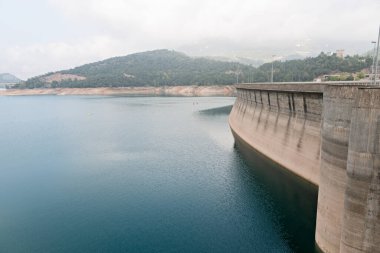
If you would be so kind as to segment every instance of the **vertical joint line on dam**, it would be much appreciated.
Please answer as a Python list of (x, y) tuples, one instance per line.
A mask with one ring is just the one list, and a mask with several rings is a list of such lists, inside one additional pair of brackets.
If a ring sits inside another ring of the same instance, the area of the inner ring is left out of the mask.
[(294, 97), (294, 93), (291, 93), (292, 105), (292, 111), (295, 112), (296, 111), (295, 106)]
[(303, 99), (304, 112), (306, 115), (307, 111), (307, 105), (305, 95), (304, 94), (302, 95)]

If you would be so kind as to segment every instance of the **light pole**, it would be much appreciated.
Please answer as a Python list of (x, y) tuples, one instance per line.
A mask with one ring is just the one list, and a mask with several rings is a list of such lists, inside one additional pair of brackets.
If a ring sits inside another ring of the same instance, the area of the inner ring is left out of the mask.
[(273, 75), (274, 67), (273, 69), (274, 59), (275, 55), (272, 55), (272, 63), (271, 76), (271, 83), (273, 83)]
[(236, 73), (236, 84), (239, 84), (239, 79), (240, 69), (238, 64), (236, 67), (235, 75)]
[(378, 59), (379, 49), (380, 33), (380, 24), (379, 26), (379, 30), (377, 44), (376, 56), (375, 65), (375, 72), (374, 81), (374, 85), (376, 85), (377, 70), (378, 68)]
[(376, 41), (371, 41), (372, 44), (374, 44), (373, 53), (373, 61), (371, 69), (371, 73), (373, 77), (374, 74), (375, 63), (376, 53)]

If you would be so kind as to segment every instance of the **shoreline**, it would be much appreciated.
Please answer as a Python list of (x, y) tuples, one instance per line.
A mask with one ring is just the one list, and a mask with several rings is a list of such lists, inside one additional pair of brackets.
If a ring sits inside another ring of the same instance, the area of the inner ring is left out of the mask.
[(107, 95), (123, 95), (162, 96), (183, 96), (187, 97), (194, 96), (235, 96), (235, 87), (231, 85), (223, 85), (201, 86), (192, 85), (194, 86), (181, 86), (145, 87), (110, 87), (88, 88), (48, 88), (26, 89), (14, 89), (0, 90), (0, 96), (18, 96), (41, 95)]

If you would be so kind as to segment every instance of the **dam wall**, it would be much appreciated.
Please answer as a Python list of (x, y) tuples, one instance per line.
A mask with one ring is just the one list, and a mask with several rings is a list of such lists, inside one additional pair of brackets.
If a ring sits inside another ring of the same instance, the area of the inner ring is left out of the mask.
[(359, 88), (355, 102), (352, 109), (351, 128), (349, 139), (348, 157), (347, 164), (347, 179), (345, 191), (344, 210), (340, 248), (340, 252), (380, 252), (380, 89), (364, 88)]
[(247, 88), (237, 88), (237, 99), (230, 115), (229, 121), (233, 134), (239, 136), (252, 147), (261, 153), (299, 176), (316, 185), (319, 184), (320, 151), (320, 144), (322, 108), (322, 88), (319, 84), (312, 87), (305, 86), (301, 91), (299, 86), (294, 87), (290, 86), (277, 90), (271, 85), (260, 85)]
[(229, 118), (229, 123), (236, 141), (241, 141), (280, 165), (286, 170), (319, 187), (315, 240), (318, 246), (324, 252), (380, 252), (380, 109), (380, 89), (371, 87), (370, 83), (348, 82), (350, 83), (302, 83), (254, 84), (237, 86), (237, 98)]

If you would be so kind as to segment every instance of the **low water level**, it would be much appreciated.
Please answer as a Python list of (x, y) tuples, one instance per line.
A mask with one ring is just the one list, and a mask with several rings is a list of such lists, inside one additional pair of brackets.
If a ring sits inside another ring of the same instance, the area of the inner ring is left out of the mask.
[[(236, 148), (227, 122), (229, 106), (235, 102), (233, 98), (113, 97), (79, 97), (36, 96), (32, 97), (0, 97), (0, 252), (313, 252), (317, 190), (296, 178), (283, 173), (273, 164), (257, 156), (248, 155)], [(218, 110), (204, 110), (222, 107)]]

